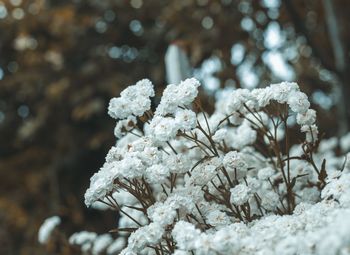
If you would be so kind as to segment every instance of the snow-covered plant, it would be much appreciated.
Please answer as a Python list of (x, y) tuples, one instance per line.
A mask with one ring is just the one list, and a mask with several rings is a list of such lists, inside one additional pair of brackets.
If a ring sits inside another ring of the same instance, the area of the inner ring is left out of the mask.
[[(101, 250), (111, 254), (279, 254), (350, 254), (350, 158), (335, 154), (334, 149), (339, 145), (337, 140), (318, 141), (318, 129), (316, 125), (316, 112), (312, 110), (306, 94), (300, 91), (296, 83), (285, 82), (254, 90), (238, 89), (217, 99), (215, 111), (211, 114), (204, 112), (197, 96), (200, 83), (193, 77), (180, 83), (168, 85), (164, 91), (159, 105), (152, 109), (151, 102), (154, 92), (152, 83), (145, 78), (122, 92), (120, 97), (111, 99), (108, 111), (109, 115), (117, 120), (115, 134), (118, 139), (107, 155), (105, 164), (92, 176), (90, 186), (85, 194), (85, 205), (95, 207), (106, 206), (117, 211), (120, 215), (118, 227), (111, 230), (120, 236), (114, 241), (109, 235), (98, 236), (87, 232), (76, 233), (70, 239), (71, 244), (81, 245), (83, 251), (98, 254)], [(341, 148), (350, 149), (348, 137), (341, 140)], [(301, 142), (291, 145), (292, 140)]]

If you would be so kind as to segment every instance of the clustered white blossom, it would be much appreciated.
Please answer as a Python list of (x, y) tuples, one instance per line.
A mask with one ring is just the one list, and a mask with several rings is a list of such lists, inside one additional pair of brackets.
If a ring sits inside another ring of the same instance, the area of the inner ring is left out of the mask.
[[(307, 97), (295, 83), (284, 82), (255, 90), (239, 89), (217, 100), (215, 111), (210, 115), (204, 112), (195, 101), (200, 83), (193, 78), (183, 81), (178, 85), (171, 84), (165, 89), (159, 105), (152, 111), (149, 97), (155, 95), (150, 81), (143, 80), (123, 91), (121, 97), (111, 100), (109, 114), (123, 122), (118, 122), (115, 133), (118, 138), (116, 145), (111, 148), (102, 167), (91, 179), (90, 186), (85, 195), (86, 206), (106, 205), (119, 212), (118, 237), (114, 242), (109, 235), (98, 236), (87, 232), (76, 233), (69, 239), (72, 244), (81, 246), (82, 250), (97, 254), (102, 251), (112, 254), (173, 254), (177, 255), (192, 254), (204, 255), (219, 254), (247, 254), (289, 255), (294, 254), (343, 255), (350, 254), (350, 153), (350, 134), (343, 138), (318, 141), (318, 130), (316, 124), (316, 112), (311, 109)], [(300, 144), (289, 144), (291, 132), (299, 136)], [(301, 133), (290, 122), (294, 118)]]
[(55, 229), (61, 222), (61, 221), (60, 217), (56, 216), (52, 216), (52, 217), (46, 219), (42, 225), (41, 226), (38, 233), (38, 240), (41, 244), (45, 244), (49, 242), (50, 238), (50, 237)]

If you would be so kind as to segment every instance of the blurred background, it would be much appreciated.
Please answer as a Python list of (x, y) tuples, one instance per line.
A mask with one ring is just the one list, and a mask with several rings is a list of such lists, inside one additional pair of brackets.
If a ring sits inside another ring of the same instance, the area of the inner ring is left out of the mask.
[(121, 90), (142, 78), (149, 78), (155, 83), (158, 97), (166, 84), (190, 76), (195, 76), (203, 82), (202, 99), (210, 112), (215, 94), (221, 89), (264, 87), (271, 83), (283, 81), (297, 81), (303, 90), (311, 99), (313, 106), (318, 112), (318, 121), (321, 133), (326, 137), (344, 135), (350, 128), (350, 68), (349, 64), (350, 28), (350, 2), (345, 0), (263, 0), (102, 0), (0, 0), (0, 254), (64, 254), (58, 250), (47, 251), (37, 243), (37, 231), (43, 220), (51, 215), (60, 215), (63, 220), (61, 227), (67, 235), (84, 229), (103, 233), (116, 226), (116, 215), (112, 212), (103, 212), (86, 209), (83, 202), (83, 195), (89, 184), (89, 179), (100, 167), (108, 150), (116, 142), (113, 133), (115, 121), (107, 115), (107, 108), (110, 97), (117, 96)]

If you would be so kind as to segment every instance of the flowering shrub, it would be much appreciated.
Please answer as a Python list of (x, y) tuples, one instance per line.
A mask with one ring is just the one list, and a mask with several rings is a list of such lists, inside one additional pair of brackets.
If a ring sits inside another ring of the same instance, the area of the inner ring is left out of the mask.
[[(80, 245), (83, 251), (98, 254), (103, 251), (109, 254), (277, 254), (350, 254), (350, 158), (334, 152), (339, 145), (344, 155), (350, 148), (349, 135), (339, 141), (335, 138), (319, 141), (315, 110), (311, 110), (307, 96), (301, 91), (296, 83), (285, 82), (254, 90), (238, 89), (217, 99), (215, 112), (210, 115), (204, 112), (197, 97), (199, 82), (192, 78), (175, 85), (168, 85), (155, 111), (151, 109), (151, 98), (154, 94), (152, 83), (147, 78), (124, 90), (119, 97), (111, 99), (108, 111), (109, 115), (117, 120), (115, 135), (118, 139), (116, 145), (111, 148), (101, 169), (91, 177), (91, 183), (85, 195), (85, 205), (97, 208), (107, 207), (120, 212), (118, 227), (110, 231), (119, 233), (119, 237), (114, 241), (109, 234), (98, 236), (94, 233), (85, 232), (75, 233), (70, 239), (71, 244)], [(299, 144), (290, 144), (292, 138), (301, 140)]]

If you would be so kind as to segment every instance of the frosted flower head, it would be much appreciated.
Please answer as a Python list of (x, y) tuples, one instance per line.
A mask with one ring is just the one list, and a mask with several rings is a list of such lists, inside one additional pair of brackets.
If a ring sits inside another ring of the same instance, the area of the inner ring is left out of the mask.
[(196, 115), (193, 111), (189, 110), (178, 109), (175, 113), (175, 121), (178, 123), (180, 130), (185, 131), (189, 131), (194, 128), (195, 128), (196, 124)]
[(259, 107), (264, 107), (269, 104), (272, 99), (273, 99), (273, 96), (272, 89), (269, 87), (265, 88), (258, 88), (254, 89), (251, 93), (253, 97), (257, 100)]
[(272, 84), (269, 88), (274, 100), (275, 100), (280, 103), (284, 103), (288, 101), (289, 96), (292, 92), (299, 91), (299, 88), (297, 84), (292, 82), (281, 82), (283, 83), (276, 84)]
[(169, 203), (170, 202), (160, 203), (158, 202), (147, 209), (147, 213), (152, 221), (155, 222), (159, 223), (160, 225), (165, 226), (171, 224), (174, 220), (177, 214), (175, 209), (178, 207), (173, 204)]
[(190, 223), (184, 221), (180, 221), (175, 224), (175, 225), (172, 232), (172, 236), (173, 236), (175, 241), (176, 241), (179, 248), (185, 250), (190, 250), (194, 248), (195, 246), (195, 241), (199, 234), (200, 234), (200, 230), (196, 229), (194, 225)]
[(85, 242), (92, 242), (96, 239), (97, 235), (97, 234), (93, 232), (82, 231), (80, 232), (74, 233), (69, 239), (69, 243), (72, 244), (80, 245), (84, 243)]
[(265, 168), (260, 169), (258, 173), (258, 176), (259, 180), (266, 180), (271, 177), (271, 176), (275, 174), (275, 170), (273, 168), (269, 167), (265, 167)]
[(131, 130), (136, 126), (137, 122), (137, 120), (135, 116), (128, 116), (127, 119), (122, 120), (118, 121), (116, 126), (114, 130), (114, 134), (117, 138), (121, 138), (122, 136), (126, 135), (127, 132)]
[(167, 86), (163, 93), (160, 103), (156, 110), (156, 115), (162, 115), (164, 116), (168, 114), (173, 114), (178, 108), (180, 106), (182, 107), (190, 105), (197, 96), (198, 94), (198, 88), (200, 85), (199, 81), (193, 78), (184, 80), (178, 85), (171, 84)]
[(243, 105), (249, 101), (252, 97), (251, 96), (251, 92), (247, 89), (237, 89), (232, 92), (228, 101), (228, 103), (226, 106), (226, 112), (227, 114), (231, 114), (234, 112), (245, 109)]
[(239, 152), (235, 151), (231, 151), (224, 156), (223, 160), (223, 164), (226, 169), (231, 170), (236, 170), (244, 172), (247, 171), (248, 167), (242, 156)]
[(218, 171), (217, 170), (221, 165), (221, 159), (215, 157), (202, 163), (195, 167), (191, 173), (191, 177), (187, 180), (186, 181), (186, 185), (197, 185), (201, 186), (205, 185), (213, 179), (216, 175)]
[(164, 157), (164, 161), (168, 168), (169, 168), (170, 172), (177, 173), (184, 173), (190, 170), (191, 162), (191, 161), (187, 154), (182, 153), (175, 154), (173, 154), (167, 155), (167, 153)]
[(251, 190), (249, 187), (244, 184), (239, 184), (234, 187), (235, 188), (230, 189), (231, 196), (230, 199), (231, 203), (235, 205), (242, 205), (247, 202), (250, 196)]
[(298, 91), (291, 93), (288, 98), (288, 104), (292, 111), (296, 113), (298, 113), (305, 114), (309, 108), (310, 106), (310, 102), (309, 102), (306, 94), (302, 92)]
[(109, 245), (113, 242), (113, 240), (110, 234), (102, 234), (104, 235), (100, 235), (94, 240), (92, 248), (92, 254), (95, 255), (101, 254), (102, 252), (106, 250)]
[(125, 238), (121, 237), (120, 237), (113, 241), (113, 242), (107, 249), (107, 254), (116, 254), (124, 248), (126, 244), (126, 242)]
[(109, 103), (108, 112), (108, 113), (112, 118), (119, 119), (123, 119), (129, 117), (132, 113), (132, 111), (129, 106), (130, 102), (127, 99), (119, 97), (120, 98), (112, 98)]
[(318, 127), (316, 125), (306, 126), (308, 125), (303, 125), (301, 128), (301, 132), (303, 132), (307, 135), (306, 136), (305, 140), (310, 143), (315, 142), (318, 140)]
[(119, 119), (124, 119), (128, 117), (132, 114), (135, 116), (142, 116), (145, 111), (149, 110), (151, 106), (151, 102), (150, 97), (154, 96), (153, 84), (147, 79), (143, 79), (138, 82), (134, 85), (127, 88), (121, 92), (120, 97), (111, 99), (109, 105), (108, 109), (108, 113), (112, 118)]
[(226, 136), (227, 132), (227, 129), (226, 128), (222, 128), (222, 129), (217, 130), (213, 136), (212, 138), (213, 140), (214, 141), (218, 143), (224, 140)]
[(316, 111), (312, 109), (308, 109), (305, 113), (298, 113), (297, 116), (297, 123), (300, 125), (313, 125), (315, 123), (316, 119)]
[(225, 226), (226, 226), (231, 223), (230, 219), (225, 212), (223, 212), (219, 210), (212, 210), (207, 214), (206, 218), (208, 223), (209, 224), (216, 227)]
[(118, 168), (113, 167), (118, 164), (118, 162), (116, 163), (112, 162), (110, 163), (105, 163), (103, 167), (96, 173), (90, 178), (90, 186), (88, 190), (86, 192), (84, 196), (85, 198), (85, 203), (88, 207), (89, 206), (99, 199), (103, 199), (106, 194), (112, 191), (114, 187), (113, 182), (116, 177), (117, 177), (117, 173), (114, 171)]
[(160, 183), (164, 183), (167, 179), (170, 173), (168, 168), (165, 166), (161, 164), (156, 164), (147, 168), (146, 171), (145, 176), (146, 174), (146, 179), (149, 183), (153, 184)]
[(179, 95), (179, 101), (181, 104), (182, 105), (188, 105), (192, 103), (197, 96), (198, 94), (198, 87), (200, 86), (200, 82), (196, 79), (194, 78), (190, 78), (181, 82), (179, 85), (180, 90)]
[(178, 122), (176, 122), (174, 118), (169, 117), (155, 116), (152, 120), (149, 127), (150, 133), (156, 140), (163, 142), (169, 141), (175, 137), (179, 128)]
[(61, 223), (61, 219), (57, 216), (52, 216), (54, 217), (47, 218), (41, 226), (39, 230), (38, 237), (39, 242), (42, 244), (46, 244), (49, 240), (52, 233), (57, 226)]
[(135, 99), (135, 97), (146, 97), (144, 98), (152, 97), (155, 95), (152, 82), (148, 79), (143, 79), (139, 81), (134, 85), (128, 87), (120, 93), (121, 97), (123, 97), (132, 100), (130, 99)]
[(350, 150), (350, 132), (340, 138), (340, 147), (343, 152), (349, 152)]

